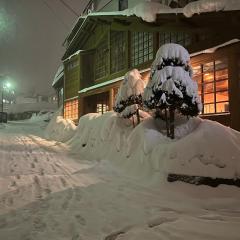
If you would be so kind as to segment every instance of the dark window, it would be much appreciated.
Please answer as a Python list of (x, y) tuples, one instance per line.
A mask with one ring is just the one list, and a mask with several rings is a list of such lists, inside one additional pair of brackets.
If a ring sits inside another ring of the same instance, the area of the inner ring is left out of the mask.
[(203, 102), (203, 107), (202, 114), (209, 114), (229, 112), (229, 104), (228, 81), (228, 63), (227, 59), (217, 59), (214, 61), (210, 61), (197, 66), (193, 67), (195, 81), (198, 83), (198, 92), (201, 98), (202, 104)]
[(132, 32), (131, 39), (131, 66), (133, 66), (133, 67), (144, 63), (148, 61), (153, 59), (153, 33), (145, 32)]
[(107, 43), (108, 43), (107, 38), (104, 38), (103, 40), (98, 46), (96, 50), (95, 61), (95, 79), (99, 79), (107, 75), (108, 71), (108, 51), (109, 51)]
[(111, 67), (111, 73), (119, 72), (119, 71), (123, 70), (126, 66), (126, 32), (120, 31), (111, 31), (110, 42), (111, 47), (110, 48), (110, 53), (111, 61), (110, 59)]
[(120, 11), (124, 10), (128, 8), (128, 0), (119, 0), (119, 11)]
[(159, 34), (159, 46), (162, 46), (163, 44), (170, 43), (176, 43), (181, 45), (185, 47), (186, 47), (191, 44), (192, 41), (191, 36), (190, 34), (182, 32), (162, 32), (160, 33)]

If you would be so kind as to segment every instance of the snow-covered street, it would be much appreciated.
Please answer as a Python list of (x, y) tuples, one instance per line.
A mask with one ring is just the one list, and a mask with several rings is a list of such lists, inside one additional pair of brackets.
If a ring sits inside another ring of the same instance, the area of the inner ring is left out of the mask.
[(235, 187), (223, 186), (216, 188), (189, 185), (184, 183), (166, 183), (164, 179), (148, 178), (135, 179), (124, 173), (106, 161), (86, 161), (79, 156), (67, 154), (68, 149), (66, 145), (44, 140), (40, 137), (42, 130), (39, 125), (26, 123), (10, 123), (4, 129), (0, 129), (0, 214), (0, 239), (9, 240), (41, 240), (45, 239), (54, 240), (91, 240), (95, 239), (104, 240), (115, 240), (145, 239), (149, 240), (166, 239), (216, 239), (220, 240), (239, 239), (240, 215), (240, 197), (239, 188)]

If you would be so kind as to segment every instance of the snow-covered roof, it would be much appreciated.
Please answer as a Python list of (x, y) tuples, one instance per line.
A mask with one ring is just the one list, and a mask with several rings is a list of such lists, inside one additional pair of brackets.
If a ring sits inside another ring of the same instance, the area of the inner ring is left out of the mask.
[(56, 85), (56, 84), (64, 75), (64, 68), (63, 64), (61, 64), (58, 69), (55, 75), (54, 80), (52, 84), (52, 86)]
[[(80, 93), (85, 93), (92, 90), (105, 86), (118, 82), (124, 79), (124, 76), (122, 76), (117, 78), (104, 82), (100, 83), (90, 87), (86, 88), (83, 89), (78, 92)], [(138, 72), (142, 73), (150, 70), (150, 68), (145, 69), (141, 70)]]
[(216, 51), (218, 49), (222, 47), (230, 45), (235, 43), (240, 42), (240, 39), (233, 39), (231, 40), (226, 42), (222, 44), (215, 46), (211, 48), (206, 49), (195, 53), (190, 54), (190, 57), (193, 57), (201, 54), (212, 53)]
[(191, 17), (195, 14), (197, 13), (198, 14), (206, 12), (228, 11), (236, 10), (240, 10), (240, 1), (238, 0), (200, 0), (192, 2), (191, 2), (184, 7), (183, 10), (183, 14), (187, 17)]
[(240, 0), (199, 0), (197, 1), (188, 3), (184, 8), (170, 8), (169, 6), (155, 2), (142, 2), (138, 4), (134, 7), (122, 11), (106, 12), (99, 12), (91, 13), (86, 17), (97, 16), (136, 16), (141, 18), (147, 22), (155, 22), (157, 14), (183, 14), (187, 17), (192, 17), (196, 13), (198, 14), (206, 12), (229, 11), (236, 10), (240, 10)]
[(166, 14), (182, 14), (186, 17), (192, 17), (196, 13), (200, 14), (201, 13), (221, 11), (225, 11), (240, 10), (240, 0), (201, 0), (193, 2), (188, 4), (183, 8), (171, 8), (158, 2), (152, 2), (148, 1), (139, 3), (135, 7), (123, 10), (124, 11), (102, 12), (96, 12), (88, 14), (83, 20), (80, 27), (75, 33), (68, 45), (67, 50), (64, 57), (66, 57), (69, 49), (72, 44), (81, 31), (84, 29), (85, 25), (89, 22), (88, 20), (93, 17), (108, 16), (117, 17), (126, 16), (124, 17), (135, 16), (141, 18), (147, 22), (155, 22), (157, 15)]
[(79, 50), (75, 52), (67, 58), (62, 61), (64, 62), (70, 60), (72, 58), (77, 55), (84, 50)]

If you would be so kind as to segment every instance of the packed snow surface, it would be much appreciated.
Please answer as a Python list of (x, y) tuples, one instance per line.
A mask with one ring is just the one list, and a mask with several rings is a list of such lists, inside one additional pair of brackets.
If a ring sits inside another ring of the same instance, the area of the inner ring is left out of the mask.
[(189, 121), (181, 117), (177, 118), (176, 139), (172, 140), (165, 137), (163, 122), (149, 118), (133, 129), (129, 121), (119, 118), (114, 113), (110, 112), (104, 115), (94, 114), (86, 115), (80, 119), (79, 125), (73, 138), (66, 145), (55, 141), (48, 141), (43, 138), (43, 127), (37, 122), (16, 122), (7, 124), (0, 131), (0, 239), (9, 240), (96, 240), (157, 240), (161, 239), (188, 240), (239, 240), (240, 214), (240, 192), (238, 187), (221, 185), (216, 188), (205, 186), (195, 186), (179, 182), (171, 183), (166, 182), (166, 172), (171, 171), (205, 175), (230, 177), (239, 175), (239, 160), (240, 133), (217, 123), (194, 118)]

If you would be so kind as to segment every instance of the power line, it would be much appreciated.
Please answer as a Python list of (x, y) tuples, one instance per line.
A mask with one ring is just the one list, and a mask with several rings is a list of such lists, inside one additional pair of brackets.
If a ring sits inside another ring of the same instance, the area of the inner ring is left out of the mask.
[(64, 27), (68, 29), (69, 31), (69, 26), (66, 25), (66, 24), (59, 16), (54, 10), (47, 2), (48, 1), (42, 0), (43, 4), (47, 7), (54, 16), (56, 18), (64, 25)]
[(71, 6), (64, 2), (64, 0), (60, 0), (61, 3), (70, 11), (76, 16), (79, 17), (79, 15)]

